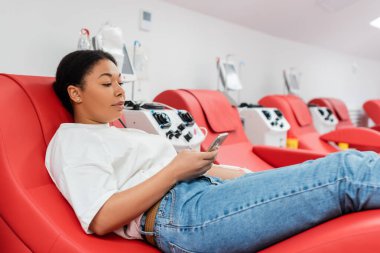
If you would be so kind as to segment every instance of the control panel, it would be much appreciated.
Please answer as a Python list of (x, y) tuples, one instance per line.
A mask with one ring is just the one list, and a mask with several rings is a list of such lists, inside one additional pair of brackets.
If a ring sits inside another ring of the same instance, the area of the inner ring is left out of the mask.
[(193, 119), (190, 113), (184, 110), (171, 110), (167, 109), (157, 110), (129, 110), (124, 110), (124, 114), (126, 121), (127, 128), (134, 128), (142, 130), (152, 134), (158, 134), (170, 140), (177, 151), (184, 149), (200, 150), (200, 144), (206, 138)]
[(289, 124), (283, 115), (278, 109), (274, 108), (258, 107), (250, 108), (243, 107), (245, 108), (239, 108), (239, 112), (244, 126), (245, 132), (252, 144), (259, 145), (267, 145), (279, 147), (286, 147), (287, 132), (290, 128)]
[(309, 110), (312, 116), (313, 123), (317, 131), (321, 134), (322, 134), (335, 130), (338, 122), (338, 120), (330, 109), (326, 107), (314, 106), (309, 106)]

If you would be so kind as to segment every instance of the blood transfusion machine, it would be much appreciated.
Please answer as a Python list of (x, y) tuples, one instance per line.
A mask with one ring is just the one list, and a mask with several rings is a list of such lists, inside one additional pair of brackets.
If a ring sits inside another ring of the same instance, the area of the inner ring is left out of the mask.
[(337, 119), (330, 109), (326, 107), (314, 106), (309, 106), (309, 110), (311, 114), (314, 126), (316, 129), (320, 134), (324, 134), (332, 131), (335, 130), (338, 123)]
[(239, 111), (243, 124), (246, 134), (251, 143), (257, 145), (267, 145), (279, 147), (286, 147), (287, 132), (290, 128), (289, 124), (285, 118), (279, 110), (275, 108), (271, 108), (259, 107), (251, 108), (241, 107)]
[[(251, 143), (257, 145), (267, 145), (279, 147), (286, 147), (287, 130), (288, 131), (290, 126), (280, 111), (274, 108), (253, 107), (249, 106), (245, 107), (240, 107), (239, 111), (246, 135), (247, 135)], [(242, 86), (239, 77), (235, 64), (226, 60), (218, 59), (217, 64), (221, 81), (224, 87), (225, 94), (228, 91), (242, 90)]]
[(204, 134), (187, 111), (170, 109), (146, 109), (142, 107), (137, 110), (132, 110), (128, 109), (124, 110), (124, 115), (126, 119), (126, 123), (127, 127), (139, 129), (148, 132), (148, 133), (161, 135), (171, 141), (177, 152), (184, 149), (200, 150), (200, 145), (205, 138)]
[[(316, 129), (320, 134), (324, 134), (331, 131), (335, 130), (338, 123), (337, 119), (330, 109), (314, 105), (308, 106), (312, 117), (313, 124)], [(291, 68), (288, 70), (284, 70), (283, 75), (286, 88), (289, 94), (299, 96), (300, 91), (300, 87), (298, 79), (298, 75), (295, 68)]]

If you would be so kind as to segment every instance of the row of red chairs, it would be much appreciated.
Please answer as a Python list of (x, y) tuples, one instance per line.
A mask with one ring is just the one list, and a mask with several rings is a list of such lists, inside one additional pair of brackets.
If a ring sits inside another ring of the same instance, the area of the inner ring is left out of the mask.
[[(355, 127), (349, 119), (348, 111), (343, 103), (335, 103), (339, 100), (334, 100), (335, 104), (339, 104), (338, 109), (340, 110), (332, 110), (333, 112), (338, 111), (341, 118), (343, 118), (343, 125), (335, 130), (322, 135), (317, 132), (313, 124), (311, 115), (305, 102), (300, 97), (292, 95), (269, 95), (259, 100), (259, 104), (268, 107), (274, 107), (280, 110), (288, 121), (291, 127), (288, 133), (288, 137), (298, 139), (299, 147), (303, 149), (329, 153), (330, 152), (334, 152), (340, 150), (334, 145), (330, 145), (330, 142), (337, 143), (345, 143), (349, 144), (349, 147), (364, 151), (371, 150), (371, 151), (380, 152), (380, 132), (372, 129), (361, 127)], [(316, 104), (316, 101), (312, 100), (311, 103)]]
[[(291, 96), (268, 96), (260, 100), (259, 105), (278, 108), (290, 123), (292, 132), (290, 136), (297, 136), (302, 139), (301, 150), (293, 151), (286, 149), (262, 146), (255, 146), (251, 149), (250, 144), (244, 133), (237, 109), (231, 106), (225, 97), (220, 92), (204, 90), (165, 90), (156, 97), (155, 101), (167, 104), (178, 109), (183, 109), (189, 111), (199, 125), (208, 128), (208, 134), (205, 141), (201, 146), (201, 150), (205, 150), (210, 142), (221, 132), (230, 132), (229, 136), (219, 149), (217, 161), (221, 163), (245, 166), (249, 163), (249, 168), (255, 171), (271, 168), (275, 168), (301, 162), (304, 159), (313, 159), (331, 152), (339, 151), (322, 140), (318, 135), (312, 124), (310, 115), (307, 106), (299, 97)], [(377, 218), (373, 220), (366, 215), (380, 213), (380, 211), (367, 211), (347, 215), (320, 225), (275, 245), (262, 252), (270, 252), (369, 252), (376, 251), (380, 244), (369, 238), (375, 238), (376, 231), (380, 230)], [(380, 143), (380, 134), (372, 130), (364, 129), (348, 129), (336, 132), (327, 136), (332, 141), (350, 140), (351, 144), (356, 144), (364, 148), (370, 144), (376, 149)], [(361, 226), (372, 224), (371, 228)], [(267, 164), (262, 164), (263, 160)]]
[[(308, 104), (310, 105), (314, 104), (314, 105), (326, 107), (330, 109), (338, 120), (337, 128), (354, 127), (354, 125), (351, 120), (349, 114), (347, 107), (342, 100), (335, 98), (316, 98), (311, 100)], [(372, 128), (380, 132), (380, 99), (367, 100), (363, 105), (363, 108), (367, 115), (375, 124)]]
[[(83, 232), (72, 209), (57, 189), (45, 169), (44, 160), (47, 145), (60, 124), (64, 122), (73, 122), (72, 118), (59, 102), (52, 89), (53, 77), (44, 77), (0, 74), (0, 110), (1, 114), (0, 125), (0, 191), (3, 195), (0, 199), (0, 252), (150, 252), (159, 251), (142, 241), (124, 239), (112, 234), (102, 237), (87, 235)], [(162, 93), (156, 99), (178, 108), (190, 111), (198, 124), (208, 128), (209, 132), (206, 140), (202, 145), (202, 149), (206, 148), (214, 137), (221, 131), (229, 131), (230, 135), (226, 142), (221, 146), (217, 162), (247, 167), (257, 171), (289, 165), (312, 159), (323, 157), (326, 153), (303, 150), (293, 150), (262, 146), (252, 147), (244, 133), (237, 110), (229, 105), (226, 99), (219, 92), (175, 90)], [(310, 253), (323, 252), (376, 252), (380, 247), (378, 236), (380, 232), (380, 211), (372, 210), (348, 215), (332, 220), (276, 244), (261, 252), (306, 252)]]

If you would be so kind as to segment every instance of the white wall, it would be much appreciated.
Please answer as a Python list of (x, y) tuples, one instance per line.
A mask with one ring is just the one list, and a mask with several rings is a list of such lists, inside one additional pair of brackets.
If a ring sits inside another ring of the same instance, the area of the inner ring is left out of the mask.
[[(16, 0), (8, 1), (0, 0), (1, 7), (0, 14), (0, 72), (35, 75), (54, 75), (59, 60), (67, 53), (76, 49), (80, 27), (88, 27), (92, 33), (96, 33), (103, 23), (107, 21), (122, 28), (126, 41), (130, 46), (136, 38), (142, 43), (149, 55), (149, 80), (142, 82), (136, 97), (150, 100), (162, 90), (178, 88), (194, 88), (217, 89), (217, 76), (215, 64), (216, 57), (232, 54), (246, 63), (241, 72), (244, 90), (240, 93), (241, 101), (255, 102), (263, 96), (267, 94), (284, 92), (282, 76), (282, 68), (296, 67), (302, 74), (300, 81), (302, 86), (301, 96), (306, 100), (319, 96), (329, 96), (344, 99), (350, 108), (359, 108), (365, 100), (380, 97), (380, 62), (355, 57), (273, 37), (239, 26), (168, 4), (159, 0), (110, 0), (106, 1), (96, 0), (67, 0), (63, 1), (49, 0)], [(150, 33), (138, 30), (139, 11), (142, 8), (152, 11), (153, 24)]]

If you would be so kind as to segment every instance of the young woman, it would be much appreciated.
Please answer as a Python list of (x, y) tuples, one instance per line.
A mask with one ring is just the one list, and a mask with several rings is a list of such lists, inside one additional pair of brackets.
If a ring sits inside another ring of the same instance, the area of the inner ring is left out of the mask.
[(177, 154), (169, 141), (158, 136), (131, 129), (118, 129), (107, 124), (121, 117), (125, 96), (116, 62), (112, 56), (102, 51), (76, 51), (64, 57), (58, 67), (54, 87), (56, 94), (73, 117), (75, 123), (62, 124), (50, 142), (46, 155), (46, 166), (54, 182), (73, 208), (85, 232), (103, 235), (113, 231), (126, 239), (144, 239), (165, 252), (254, 252), (325, 221), (349, 212), (380, 207), (380, 163), (378, 154), (351, 151), (332, 154), (324, 158), (284, 168), (244, 175), (240, 172), (234, 172), (212, 165), (218, 150), (210, 152), (183, 151)]

